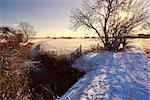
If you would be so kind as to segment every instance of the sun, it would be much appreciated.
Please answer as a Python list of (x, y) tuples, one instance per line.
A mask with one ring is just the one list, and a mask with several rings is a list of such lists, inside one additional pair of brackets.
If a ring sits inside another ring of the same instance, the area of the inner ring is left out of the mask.
[(118, 17), (121, 21), (127, 19), (131, 19), (133, 17), (133, 13), (131, 12), (120, 11), (119, 10)]

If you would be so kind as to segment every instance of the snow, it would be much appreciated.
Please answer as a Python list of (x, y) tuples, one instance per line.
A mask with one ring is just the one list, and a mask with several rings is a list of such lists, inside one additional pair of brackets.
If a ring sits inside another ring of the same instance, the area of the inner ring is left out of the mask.
[(31, 39), (33, 40), (29, 40), (29, 42), (34, 43), (40, 44), (41, 43), (47, 42), (50, 46), (51, 48), (51, 46), (56, 48), (59, 49), (66, 51), (68, 51), (72, 52), (76, 50), (76, 49), (80, 47), (81, 44), (83, 49), (89, 49), (92, 45), (103, 44), (99, 41), (97, 40), (99, 39)]
[(41, 42), (34, 44), (34, 45), (31, 50), (31, 56), (30, 54), (31, 58), (35, 59), (33, 58), (38, 58), (39, 54), (54, 54), (61, 55), (68, 54), (71, 52), (69, 50), (65, 50), (65, 49), (58, 48), (49, 44), (48, 42), (45, 41)]
[[(43, 39), (29, 39), (29, 42), (33, 43), (37, 43), (46, 42), (50, 45), (54, 47), (59, 49), (63, 49), (68, 50), (72, 52), (77, 49), (81, 44), (83, 49), (87, 49), (91, 48), (91, 46), (99, 44), (99, 46), (103, 46), (101, 41), (98, 40), (100, 39), (78, 39), (80, 38), (72, 39), (54, 39), (47, 38)], [(150, 51), (150, 45), (149, 45), (150, 43), (150, 39), (129, 39), (128, 43), (130, 43), (127, 45), (132, 46), (138, 47), (144, 49), (142, 48), (146, 49), (149, 49)]]
[(150, 54), (146, 54), (145, 51), (141, 50), (132, 49), (124, 52), (114, 53), (115, 52), (102, 51), (98, 53), (96, 53), (92, 52), (85, 55), (74, 62), (73, 67), (86, 72), (88, 73), (82, 78), (65, 93), (60, 99), (61, 100), (150, 100)]

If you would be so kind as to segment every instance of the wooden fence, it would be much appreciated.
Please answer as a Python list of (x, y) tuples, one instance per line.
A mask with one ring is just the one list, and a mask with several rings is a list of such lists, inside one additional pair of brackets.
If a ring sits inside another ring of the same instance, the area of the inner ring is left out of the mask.
[(82, 55), (82, 46), (81, 44), (79, 48), (78, 48), (73, 52), (72, 52), (68, 58), (68, 62), (71, 63), (74, 61)]

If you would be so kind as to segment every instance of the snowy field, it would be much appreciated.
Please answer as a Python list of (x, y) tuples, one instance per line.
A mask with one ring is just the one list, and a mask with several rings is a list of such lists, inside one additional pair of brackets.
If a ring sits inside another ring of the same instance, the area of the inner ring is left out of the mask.
[[(98, 45), (96, 44), (102, 45), (101, 41), (100, 41), (96, 39), (34, 39), (29, 41), (33, 43), (46, 42), (53, 47), (57, 48), (59, 51), (61, 48), (62, 52), (63, 50), (66, 51), (71, 51), (71, 52), (77, 49), (81, 44), (83, 49), (87, 49), (91, 47), (91, 45)], [(134, 46), (137, 48), (140, 47), (138, 48), (150, 49), (150, 39), (132, 39), (130, 40), (129, 41), (129, 45)]]

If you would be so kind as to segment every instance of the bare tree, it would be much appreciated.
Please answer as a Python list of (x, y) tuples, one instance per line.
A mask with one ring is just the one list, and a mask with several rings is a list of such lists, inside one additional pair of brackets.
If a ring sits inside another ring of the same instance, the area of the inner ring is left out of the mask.
[(21, 32), (20, 33), (24, 35), (25, 42), (27, 42), (29, 38), (29, 36), (35, 35), (37, 33), (34, 31), (34, 27), (31, 25), (25, 22), (21, 22), (20, 24), (19, 22), (19, 29)]
[(148, 11), (149, 7), (148, 3), (143, 0), (144, 2), (136, 0), (95, 0), (87, 1), (88, 0), (84, 1), (81, 9), (74, 9), (73, 8), (71, 17), (73, 25), (74, 28), (77, 29), (80, 27), (90, 30), (91, 30), (95, 31), (101, 40), (105, 48), (106, 48), (110, 51), (118, 51), (121, 44), (123, 44), (123, 46), (124, 48), (127, 43), (127, 41), (125, 37), (129, 34), (132, 33), (135, 28), (144, 22), (145, 22), (148, 17)]

